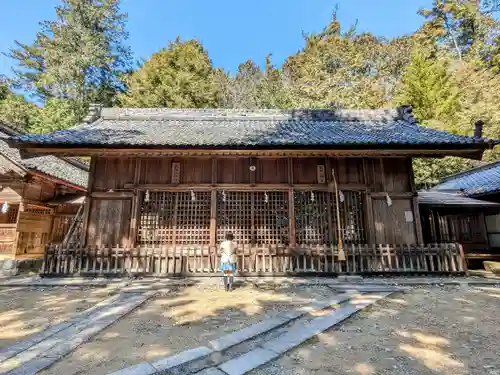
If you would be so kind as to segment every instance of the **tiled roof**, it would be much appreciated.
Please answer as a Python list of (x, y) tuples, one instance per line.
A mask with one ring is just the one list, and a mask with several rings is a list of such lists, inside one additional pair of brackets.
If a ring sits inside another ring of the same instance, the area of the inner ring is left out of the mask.
[(34, 157), (27, 159), (22, 159), (19, 150), (10, 147), (5, 141), (5, 139), (12, 135), (12, 132), (4, 128), (0, 129), (0, 153), (16, 164), (22, 166), (27, 169), (37, 171), (52, 177), (86, 189), (88, 180), (88, 171), (78, 166), (77, 162), (73, 163), (51, 155)]
[(121, 109), (117, 108), (103, 109), (101, 115), (95, 122), (44, 135), (23, 135), (13, 138), (15, 145), (28, 144), (60, 146), (97, 147), (160, 147), (185, 148), (194, 147), (217, 148), (265, 148), (336, 147), (340, 148), (365, 147), (375, 147), (379, 145), (398, 147), (431, 147), (440, 146), (443, 150), (451, 147), (484, 149), (487, 145), (487, 140), (472, 137), (460, 136), (419, 126), (413, 118), (407, 106), (390, 110), (238, 110), (216, 109)]
[(500, 203), (490, 202), (471, 198), (463, 196), (458, 194), (436, 191), (419, 191), (418, 194), (418, 200), (419, 204), (423, 205), (434, 206), (447, 207), (451, 206), (460, 207), (472, 207), (470, 208), (476, 207), (480, 208), (489, 207), (494, 208), (494, 207), (498, 208), (499, 213), (500, 211)]
[(445, 178), (441, 183), (429, 190), (433, 191), (461, 192), (465, 196), (473, 197), (500, 192), (500, 161), (499, 161), (476, 168)]

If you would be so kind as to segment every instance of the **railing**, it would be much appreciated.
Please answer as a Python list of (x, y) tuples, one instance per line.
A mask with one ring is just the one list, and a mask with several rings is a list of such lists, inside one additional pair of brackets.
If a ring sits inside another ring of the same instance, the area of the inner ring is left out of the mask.
[[(457, 244), (432, 244), (419, 246), (415, 245), (380, 245), (376, 246), (354, 245), (344, 248), (346, 261), (339, 261), (337, 247), (258, 248), (247, 246), (241, 246), (237, 254), (238, 275), (305, 275), (309, 274), (326, 275), (333, 275), (345, 273), (356, 274), (378, 274), (382, 275), (399, 274), (462, 274), (466, 269), (462, 248)], [(176, 249), (168, 248), (138, 248), (130, 249), (119, 247), (95, 249), (91, 248), (64, 248), (60, 246), (48, 247), (45, 253), (41, 274), (47, 276), (80, 275), (140, 275), (163, 276), (212, 275), (218, 273), (219, 259), (215, 247), (203, 246), (184, 247)]]
[(11, 255), (14, 251), (13, 247), (15, 242), (16, 236), (16, 223), (12, 224), (0, 224), (0, 254)]

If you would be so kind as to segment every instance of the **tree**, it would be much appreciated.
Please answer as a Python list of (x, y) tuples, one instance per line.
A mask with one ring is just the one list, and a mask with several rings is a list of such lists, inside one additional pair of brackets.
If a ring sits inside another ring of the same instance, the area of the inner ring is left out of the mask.
[(274, 67), (270, 54), (266, 58), (265, 70), (264, 71), (255, 63), (251, 59), (239, 65), (237, 73), (232, 78), (227, 74), (223, 73), (218, 77), (219, 91), (219, 106), (226, 108), (244, 108), (248, 109), (267, 108), (290, 108), (293, 102), (290, 92), (289, 82), (281, 69)]
[(130, 50), (122, 43), (127, 37), (124, 27), (126, 15), (119, 12), (119, 0), (62, 0), (62, 4), (56, 7), (56, 20), (40, 22), (41, 30), (32, 44), (24, 44), (16, 41), (16, 48), (11, 50), (9, 56), (17, 61), (19, 66), (15, 71), (18, 84), (43, 100), (54, 99), (67, 99), (78, 107), (96, 101), (106, 105), (111, 105), (116, 92), (125, 89), (120, 77), (130, 66)]
[(127, 78), (128, 89), (126, 93), (119, 95), (120, 105), (128, 107), (167, 107), (190, 108), (204, 108), (217, 107), (218, 87), (214, 79), (218, 72), (214, 68), (208, 55), (201, 43), (195, 40), (182, 41), (178, 38), (175, 42), (169, 44), (169, 46), (156, 53)]
[(453, 52), (459, 60), (468, 59), (475, 59), (479, 61), (489, 61), (492, 48), (492, 42), (498, 34), (498, 23), (492, 15), (492, 14), (500, 9), (500, 1), (496, 0), (434, 0), (432, 9), (423, 9), (418, 12), (427, 19), (424, 28), (428, 39), (433, 41), (440, 46), (443, 50)]

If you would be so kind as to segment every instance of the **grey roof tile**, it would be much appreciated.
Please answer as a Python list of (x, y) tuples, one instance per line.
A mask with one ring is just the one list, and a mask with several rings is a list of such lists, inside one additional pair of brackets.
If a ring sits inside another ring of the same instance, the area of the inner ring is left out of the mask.
[(103, 110), (100, 118), (92, 123), (44, 135), (22, 135), (14, 138), (14, 142), (47, 145), (64, 145), (106, 147), (132, 147), (136, 146), (157, 147), (205, 147), (209, 148), (228, 147), (262, 148), (267, 147), (341, 147), (387, 145), (407, 147), (412, 146), (485, 146), (488, 142), (483, 139), (456, 135), (419, 126), (408, 111), (403, 109), (385, 110), (263, 110), (254, 111), (246, 110), (186, 109), (126, 109), (112, 108)]
[(458, 194), (436, 191), (419, 191), (418, 194), (418, 200), (419, 204), (433, 206), (443, 206), (470, 207), (477, 207), (481, 208), (486, 207), (496, 207), (500, 212), (500, 203), (490, 202), (471, 198)]
[(30, 170), (34, 170), (55, 178), (86, 189), (88, 181), (88, 171), (78, 167), (69, 162), (57, 157), (51, 155), (34, 157), (27, 159), (22, 159), (19, 150), (10, 147), (5, 141), (11, 134), (4, 131), (0, 130), (0, 153), (4, 155), (13, 162)]
[(466, 196), (473, 197), (500, 192), (500, 161), (498, 161), (479, 167), (445, 178), (441, 183), (429, 190), (433, 191), (460, 192)]

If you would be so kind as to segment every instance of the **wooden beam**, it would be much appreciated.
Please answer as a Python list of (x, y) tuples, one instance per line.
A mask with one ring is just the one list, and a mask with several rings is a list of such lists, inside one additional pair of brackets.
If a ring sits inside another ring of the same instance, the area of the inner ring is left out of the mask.
[(91, 192), (90, 195), (92, 198), (99, 199), (123, 199), (132, 198), (135, 196), (134, 192), (118, 191), (115, 191), (111, 192)]
[[(398, 193), (391, 193), (389, 194), (391, 199), (399, 199), (412, 198), (415, 194), (411, 192), (400, 192)], [(371, 198), (378, 199), (385, 199), (386, 197), (386, 192), (370, 192), (369, 194)]]
[(382, 156), (386, 158), (415, 156), (424, 157), (436, 157), (453, 156), (472, 157), (476, 158), (481, 156), (484, 151), (484, 148), (479, 148), (443, 150), (436, 149), (432, 150), (414, 149), (361, 149), (337, 150), (333, 149), (321, 150), (307, 149), (303, 150), (283, 149), (250, 150), (234, 149), (217, 150), (197, 149), (182, 150), (174, 149), (128, 148), (124, 149), (100, 148), (88, 148), (34, 147), (28, 146), (21, 148), (29, 153), (48, 154), (56, 154), (66, 156), (116, 156), (133, 157), (137, 156), (146, 157), (168, 156), (175, 157), (189, 156), (190, 157), (201, 157), (256, 156), (279, 158), (297, 157), (301, 158), (335, 156), (350, 157), (372, 157)]
[[(257, 190), (262, 191), (286, 191), (291, 187), (297, 190), (310, 190), (327, 191), (329, 186), (322, 184), (297, 184), (293, 185), (285, 184), (185, 184), (181, 185), (161, 184), (142, 184), (135, 186), (132, 184), (126, 184), (125, 188), (130, 190), (134, 189), (156, 191), (184, 191), (188, 190), (201, 191), (222, 190), (245, 191), (253, 191)], [(367, 186), (362, 184), (340, 184), (338, 188), (347, 191), (362, 191), (366, 190)]]

